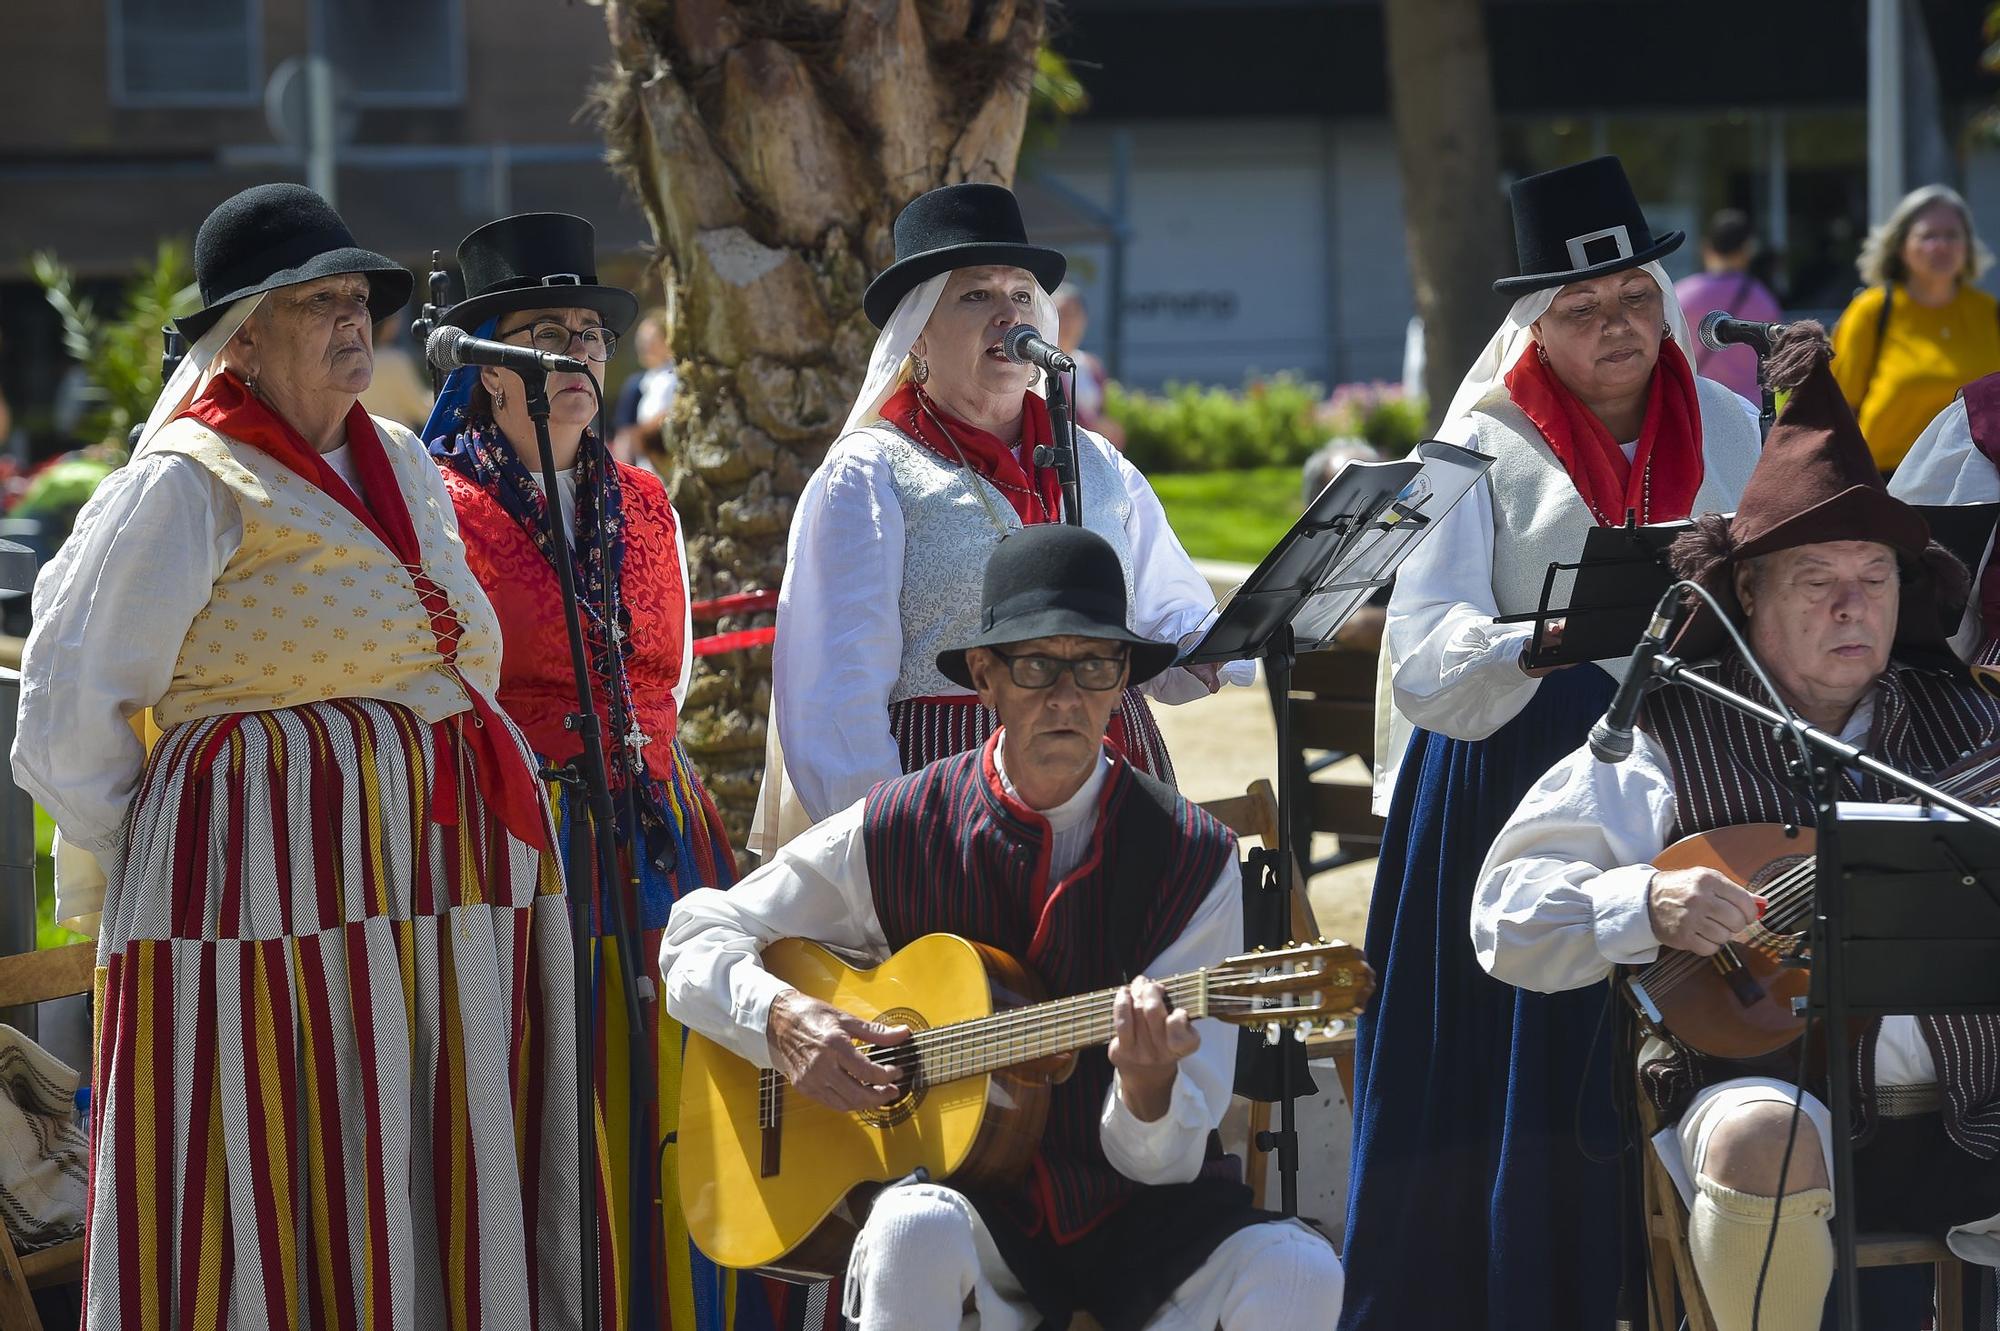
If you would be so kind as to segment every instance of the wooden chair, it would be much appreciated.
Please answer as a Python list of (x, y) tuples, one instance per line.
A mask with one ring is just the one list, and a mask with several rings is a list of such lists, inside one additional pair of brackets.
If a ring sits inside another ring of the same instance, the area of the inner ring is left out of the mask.
[[(1371, 784), (1321, 775), (1334, 761), (1353, 755), (1372, 770), (1374, 762), (1377, 653), (1337, 647), (1299, 655), (1292, 671), (1290, 751), (1280, 759), (1292, 763), (1294, 787), (1300, 794), (1295, 812), (1295, 834), (1305, 849), (1300, 857), (1308, 877), (1349, 862), (1379, 854), (1384, 821), (1373, 813)], [(1334, 833), (1338, 839), (1338, 853), (1324, 861), (1311, 859), (1309, 833)]]
[[(1688, 1215), (1671, 1175), (1648, 1139), (1644, 1146), (1643, 1199), (1653, 1290), (1647, 1314), (1651, 1331), (1675, 1331), (1673, 1299), (1677, 1290), (1688, 1331), (1715, 1331), (1715, 1323), (1695, 1271), (1687, 1240)], [(1939, 1240), (1916, 1234), (1866, 1233), (1857, 1236), (1857, 1261), (1861, 1269), (1926, 1264), (1934, 1267), (1938, 1331), (1962, 1331), (1966, 1327), (1963, 1292), (1964, 1271), (1962, 1261)], [(1649, 1140), (1660, 1126), (1642, 1089), (1639, 1100), (1641, 1124)]]
[[(0, 1225), (0, 1327), (25, 1331), (45, 1331), (32, 1300), (32, 1291), (82, 1280), (84, 1243), (81, 1237), (26, 1254), (18, 1254), (5, 1227)], [(92, 991), (97, 949), (93, 943), (80, 943), (60, 948), (0, 957), (0, 1008), (38, 1003)]]

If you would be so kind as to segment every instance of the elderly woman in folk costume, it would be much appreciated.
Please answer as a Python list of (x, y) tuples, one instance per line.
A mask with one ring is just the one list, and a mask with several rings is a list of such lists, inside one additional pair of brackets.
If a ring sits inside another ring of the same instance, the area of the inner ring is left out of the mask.
[[(752, 848), (767, 853), (809, 825), (853, 803), (877, 782), (983, 743), (998, 723), (973, 693), (937, 673), (935, 654), (976, 627), (982, 568), (1002, 536), (1027, 524), (1065, 519), (1056, 473), (1034, 463), (1035, 446), (1054, 441), (1047, 405), (1034, 387), (1039, 371), (1006, 360), (999, 345), (1009, 327), (1030, 322), (1055, 343), (1058, 323), (1049, 299), (1067, 268), (1061, 252), (1028, 242), (1013, 193), (998, 184), (968, 183), (935, 189), (909, 204), (895, 221), (896, 261), (865, 292), (864, 311), (881, 330), (862, 389), (842, 433), (802, 494), (790, 536), (774, 649), (771, 745)], [(1111, 540), (1126, 570), (1135, 633), (1188, 644), (1214, 614), (1214, 597), (1183, 551), (1146, 480), (1097, 434), (1077, 430), (1081, 524)], [(1172, 768), (1144, 695), (1181, 703), (1253, 677), (1248, 664), (1173, 668), (1124, 696), (1109, 737), (1142, 770), (1172, 782)]]
[[(416, 438), (355, 404), (371, 375), (370, 324), (408, 299), (410, 274), (354, 243), (333, 208), (303, 186), (266, 184), (224, 201), (198, 231), (195, 261), (205, 309), (179, 323), (194, 346), (152, 413), (130, 464), (101, 487), (38, 584), (13, 761), (17, 777), (53, 814), (64, 839), (58, 885), (65, 917), (101, 913), (101, 976), (86, 1297), (89, 1326), (320, 1325), (343, 1317), (378, 1326), (575, 1325), (581, 1320), (571, 939), (550, 820), (526, 744), (493, 702), (500, 656), (499, 624), (468, 568), (443, 483)], [(164, 732), (148, 756), (128, 722), (149, 705)]]
[(1615, 661), (1531, 673), (1524, 658), (1531, 630), (1495, 618), (1536, 609), (1548, 564), (1577, 557), (1590, 526), (1669, 521), (1732, 508), (1759, 450), (1754, 409), (1726, 388), (1694, 377), (1684, 350), (1690, 336), (1659, 259), (1681, 244), (1681, 232), (1654, 238), (1616, 158), (1605, 157), (1518, 181), (1512, 192), (1521, 274), (1494, 283), (1517, 302), (1458, 390), (1441, 436), (1496, 458), (1493, 468), (1402, 566), (1389, 607), (1385, 638), (1398, 741), (1384, 750), (1387, 823), (1366, 942), (1382, 986), (1358, 1031), (1352, 1180), (1346, 1242), (1350, 1282), (1343, 1328), (1492, 1327), (1600, 1331), (1611, 1324), (1620, 1250), (1615, 1149), (1606, 985), (1553, 996), (1520, 994), (1482, 973), (1467, 936), (1474, 878), (1492, 837), (1533, 781), (1582, 739), (1613, 696)]
[[(724, 1291), (731, 1280), (685, 1241), (674, 1188), (660, 1195), (661, 1146), (673, 1134), (683, 1033), (658, 1004), (661, 931), (674, 900), (694, 888), (729, 886), (734, 862), (714, 807), (675, 735), (691, 662), (687, 567), (678, 516), (657, 476), (611, 460), (595, 429), (598, 396), (584, 375), (558, 372), (545, 377), (560, 526), (568, 535), (614, 801), (618, 892), (636, 876), (638, 900), (615, 904), (580, 848), (586, 793), (573, 781), (550, 789), (576, 883), (592, 881), (592, 916), (603, 954), (596, 972), (597, 1090), (605, 1129), (609, 1229), (616, 1233), (621, 1281), (603, 1288), (603, 1325), (690, 1328), (730, 1327)], [(563, 599), (551, 548), (539, 442), (519, 375), (508, 369), (465, 367), (452, 374), (424, 431), (457, 517), (468, 565), (493, 602), (503, 638), (497, 699), (546, 768), (576, 763), (582, 738), (565, 723), (578, 707)], [(632, 292), (597, 283), (593, 227), (579, 216), (539, 212), (502, 218), (472, 231), (457, 249), (467, 295), (438, 321), (484, 337), (580, 359), (596, 381), (638, 311)], [(617, 943), (622, 908), (641, 976), (643, 1038), (633, 1043), (619, 969), (628, 963)], [(762, 1318), (761, 1285), (743, 1284), (733, 1325), (747, 1330)], [(635, 1095), (635, 1066), (655, 1094)]]

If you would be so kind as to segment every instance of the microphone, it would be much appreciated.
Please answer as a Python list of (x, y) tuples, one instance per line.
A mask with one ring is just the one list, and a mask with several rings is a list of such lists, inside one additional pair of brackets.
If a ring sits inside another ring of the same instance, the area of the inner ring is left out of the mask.
[(1721, 350), (1730, 345), (1743, 345), (1751, 347), (1761, 356), (1768, 355), (1774, 340), (1789, 326), (1782, 323), (1768, 323), (1734, 319), (1721, 310), (1711, 312), (1700, 321), (1697, 332), (1700, 342), (1711, 350)]
[(566, 356), (493, 340), (478, 338), (456, 327), (440, 326), (431, 333), (426, 344), (426, 355), (429, 362), (447, 373), (466, 366), (488, 366), (528, 373), (564, 372), (586, 374), (590, 372), (583, 361)]
[(1680, 618), (1680, 589), (1678, 582), (1668, 588), (1657, 604), (1645, 634), (1631, 656), (1627, 672), (1607, 712), (1589, 731), (1588, 746), (1593, 757), (1602, 762), (1617, 763), (1629, 758), (1634, 746), (1634, 723), (1639, 706), (1653, 677), (1652, 663), (1663, 651)]
[(1057, 346), (1044, 340), (1034, 325), (1018, 324), (1009, 328), (1001, 340), (1000, 349), (1006, 358), (1015, 363), (1036, 365), (1052, 374), (1071, 372), (1075, 370), (1075, 360)]

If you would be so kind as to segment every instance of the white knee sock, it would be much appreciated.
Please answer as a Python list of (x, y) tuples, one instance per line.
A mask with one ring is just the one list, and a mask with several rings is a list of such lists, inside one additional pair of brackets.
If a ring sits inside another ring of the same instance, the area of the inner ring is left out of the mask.
[(912, 1184), (884, 1190), (878, 1197), (856, 1242), (848, 1267), (842, 1312), (864, 1331), (959, 1331), (965, 1300), (977, 1283), (980, 1269), (967, 1202), (934, 1185)]
[(1759, 1331), (1817, 1331), (1834, 1267), (1834, 1250), (1827, 1220), (1832, 1208), (1832, 1194), (1824, 1187), (1791, 1194), (1782, 1200), (1732, 1190), (1704, 1176), (1696, 1177), (1697, 1198), (1689, 1216), (1688, 1244), (1718, 1331), (1750, 1331), (1759, 1274), (1777, 1213), (1776, 1232), (1757, 1321)]

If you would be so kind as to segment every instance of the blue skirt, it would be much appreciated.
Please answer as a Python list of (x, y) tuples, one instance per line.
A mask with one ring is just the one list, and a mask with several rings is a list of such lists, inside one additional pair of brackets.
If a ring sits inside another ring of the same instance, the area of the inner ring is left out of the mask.
[(1485, 741), (1459, 741), (1419, 729), (1411, 741), (1388, 817), (1367, 928), (1366, 949), (1379, 989), (1357, 1032), (1353, 1150), (1345, 1247), (1347, 1284), (1342, 1331), (1610, 1331), (1620, 1275), (1620, 1225), (1638, 1219), (1620, 1215), (1611, 1036), (1608, 982), (1553, 996), (1527, 992), (1490, 978), (1478, 965), (1469, 937), (1475, 875), (1500, 828), (1535, 781), (1582, 742), (1615, 691), (1605, 671), (1585, 664), (1546, 676), (1523, 713)]

